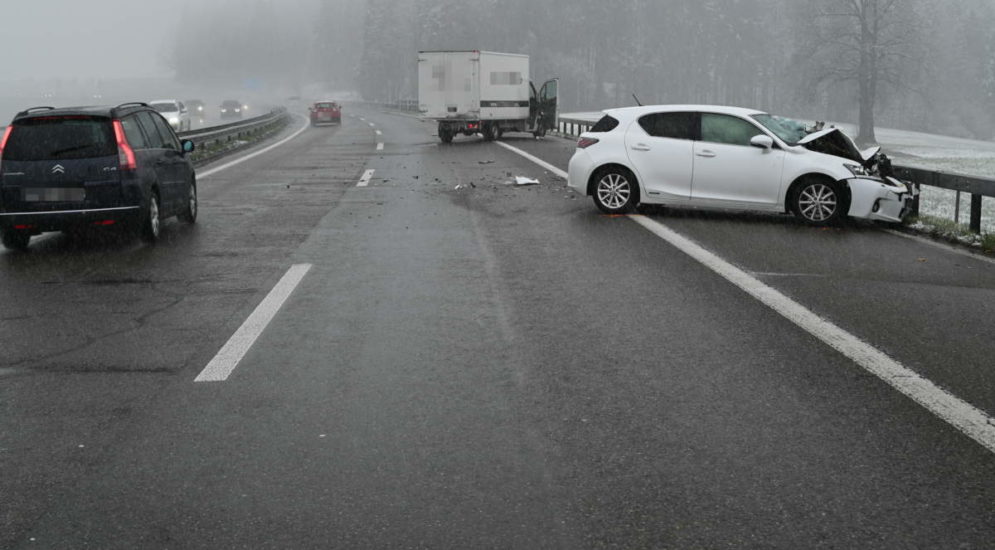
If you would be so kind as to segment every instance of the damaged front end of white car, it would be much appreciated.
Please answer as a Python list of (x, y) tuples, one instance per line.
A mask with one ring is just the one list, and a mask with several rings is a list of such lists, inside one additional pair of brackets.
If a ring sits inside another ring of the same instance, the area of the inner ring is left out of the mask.
[(814, 131), (799, 141), (797, 145), (814, 152), (846, 159), (844, 166), (852, 176), (841, 179), (839, 183), (848, 190), (849, 200), (849, 216), (859, 218), (899, 223), (912, 212), (913, 204), (918, 192), (914, 186), (895, 177), (890, 159), (877, 146), (861, 151), (851, 138), (835, 127)]

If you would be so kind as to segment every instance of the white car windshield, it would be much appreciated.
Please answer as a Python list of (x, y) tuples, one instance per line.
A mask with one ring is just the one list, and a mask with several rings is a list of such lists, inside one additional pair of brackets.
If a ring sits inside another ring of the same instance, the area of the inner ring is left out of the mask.
[(753, 115), (752, 118), (773, 133), (788, 145), (792, 146), (797, 145), (799, 141), (805, 137), (808, 133), (806, 125), (799, 121), (785, 117), (767, 114)]

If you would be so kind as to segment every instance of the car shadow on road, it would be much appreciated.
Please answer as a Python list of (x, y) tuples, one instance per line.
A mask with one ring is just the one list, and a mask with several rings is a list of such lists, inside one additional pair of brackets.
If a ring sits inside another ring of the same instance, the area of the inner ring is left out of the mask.
[(877, 222), (847, 218), (826, 226), (818, 226), (807, 223), (793, 215), (785, 213), (753, 212), (747, 211), (730, 211), (684, 208), (656, 205), (641, 205), (637, 210), (638, 214), (654, 218), (661, 222), (677, 220), (696, 220), (720, 222), (738, 222), (742, 224), (779, 226), (804, 230), (865, 232), (878, 230), (886, 226)]
[(87, 229), (55, 233), (46, 233), (32, 238), (27, 251), (0, 250), (0, 256), (5, 264), (35, 264), (41, 261), (47, 262), (106, 254), (128, 254), (144, 250), (167, 249), (179, 246), (192, 239), (197, 231), (197, 227), (174, 222), (164, 224), (159, 241), (154, 245), (149, 245), (142, 241), (135, 233), (124, 227)]

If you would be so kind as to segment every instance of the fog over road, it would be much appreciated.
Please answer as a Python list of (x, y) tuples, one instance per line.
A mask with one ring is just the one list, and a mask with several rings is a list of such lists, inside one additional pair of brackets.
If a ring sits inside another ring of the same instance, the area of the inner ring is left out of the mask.
[[(145, 247), (123, 236), (37, 238), (28, 254), (0, 253), (0, 472), (0, 548), (633, 548), (688, 547), (986, 548), (995, 538), (995, 454), (696, 261), (625, 217), (604, 217), (553, 174), (507, 149), (470, 137), (442, 147), (431, 126), (409, 116), (350, 105), (341, 126), (311, 127), (285, 145), (200, 180), (201, 213), (196, 226), (168, 223), (159, 246)], [(859, 223), (828, 229), (807, 227), (786, 216), (703, 213), (662, 209), (643, 211), (989, 415), (995, 413), (991, 320), (995, 314), (995, 265)], [(194, 381), (291, 268), (311, 266), (224, 382)], [(573, 141), (508, 134), (503, 141), (563, 169), (574, 149)], [(537, 178), (538, 186), (505, 185), (511, 175)], [(284, 137), (306, 123), (297, 116)]]

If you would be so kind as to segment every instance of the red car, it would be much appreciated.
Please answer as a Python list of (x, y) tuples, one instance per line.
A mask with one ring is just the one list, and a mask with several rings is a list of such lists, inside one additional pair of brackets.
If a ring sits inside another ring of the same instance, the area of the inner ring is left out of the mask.
[(322, 102), (316, 102), (310, 109), (310, 118), (312, 127), (322, 123), (326, 123), (341, 124), (341, 106), (335, 102), (327, 101)]

